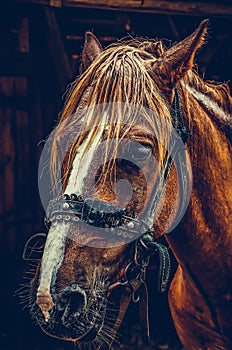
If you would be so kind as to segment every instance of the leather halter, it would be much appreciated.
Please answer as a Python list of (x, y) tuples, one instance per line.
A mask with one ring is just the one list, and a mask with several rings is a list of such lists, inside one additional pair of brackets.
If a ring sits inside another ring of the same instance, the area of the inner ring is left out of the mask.
[[(166, 247), (154, 241), (152, 230), (152, 225), (144, 220), (139, 219), (135, 213), (121, 208), (117, 208), (105, 202), (94, 200), (90, 198), (85, 198), (81, 195), (74, 194), (66, 195), (51, 201), (49, 203), (45, 218), (45, 224), (48, 229), (51, 224), (58, 222), (76, 222), (81, 221), (95, 227), (104, 228), (104, 232), (117, 235), (119, 237), (133, 239), (135, 236), (135, 241), (132, 255), (129, 259), (122, 278), (109, 286), (109, 292), (118, 287), (123, 287), (124, 289), (121, 295), (120, 308), (117, 320), (112, 330), (113, 341), (122, 320), (131, 301), (136, 303), (140, 301), (140, 313), (143, 325), (142, 334), (145, 342), (149, 342), (148, 296), (148, 292), (145, 280), (147, 266), (149, 265), (150, 257), (156, 253), (159, 255), (160, 264), (158, 278), (158, 290), (163, 293), (166, 289), (169, 281), (170, 273), (170, 259), (168, 251)], [(186, 143), (189, 137), (189, 133), (185, 127), (180, 102), (178, 88), (174, 88), (174, 100), (171, 111), (172, 120), (173, 126), (182, 142), (182, 145)], [(37, 261), (42, 257), (42, 253), (41, 244), (36, 244), (36, 238), (44, 240), (44, 234), (38, 234), (31, 237), (27, 242), (24, 249), (23, 256), (24, 260)], [(161, 190), (151, 201), (152, 212), (156, 207), (154, 203), (160, 200), (166, 182), (168, 178), (173, 161), (173, 157), (167, 153), (162, 170), (163, 174)], [(140, 232), (145, 232), (141, 237)], [(36, 255), (35, 260), (32, 255)], [(182, 185), (185, 186), (185, 181)], [(185, 174), (180, 175), (185, 176)]]
[(71, 194), (71, 195), (64, 194), (63, 196), (49, 202), (45, 218), (45, 225), (49, 228), (50, 224), (63, 221), (76, 223), (79, 221), (84, 222), (89, 225), (95, 227), (104, 228), (104, 233), (107, 235), (111, 234), (124, 238), (133, 238), (145, 229), (145, 223), (142, 222), (134, 212), (124, 209), (116, 207), (108, 203), (90, 198), (86, 198), (82, 195)]

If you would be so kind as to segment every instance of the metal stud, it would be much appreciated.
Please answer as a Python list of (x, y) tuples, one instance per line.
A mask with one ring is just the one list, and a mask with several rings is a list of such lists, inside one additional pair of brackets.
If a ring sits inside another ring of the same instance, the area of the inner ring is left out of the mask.
[(84, 201), (84, 197), (81, 195), (80, 194), (77, 198), (77, 199), (79, 202), (83, 202)]
[(76, 194), (74, 193), (70, 195), (70, 199), (73, 201), (77, 201), (77, 197), (78, 198)]
[(64, 208), (62, 209), (68, 209), (69, 208), (69, 204), (67, 203), (63, 203), (62, 207)]
[(134, 228), (134, 226), (135, 226), (133, 222), (128, 222), (127, 225), (129, 228)]
[(70, 220), (70, 216), (68, 215), (66, 215), (65, 218), (66, 221), (69, 221)]
[(115, 226), (120, 226), (120, 220), (118, 219), (116, 219), (114, 223)]

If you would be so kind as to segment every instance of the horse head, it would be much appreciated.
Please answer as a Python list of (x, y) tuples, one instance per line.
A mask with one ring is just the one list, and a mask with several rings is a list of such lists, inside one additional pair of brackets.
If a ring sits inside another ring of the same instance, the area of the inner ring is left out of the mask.
[(125, 295), (135, 295), (145, 280), (144, 272), (150, 255), (159, 249), (153, 240), (172, 229), (180, 220), (186, 208), (191, 174), (188, 155), (184, 145), (188, 137), (188, 132), (183, 121), (184, 110), (180, 104), (181, 89), (178, 84), (192, 67), (196, 51), (203, 43), (207, 24), (204, 20), (192, 35), (166, 50), (160, 41), (130, 40), (117, 43), (103, 50), (97, 38), (90, 32), (86, 33), (85, 42), (82, 55), (83, 72), (72, 85), (69, 91), (60, 120), (52, 136), (50, 166), (55, 197), (50, 203), (46, 214), (49, 229), (42, 257), (35, 276), (31, 283), (31, 311), (42, 329), (51, 336), (75, 342), (92, 343), (95, 347), (105, 343), (110, 346), (123, 316), (122, 309), (126, 309), (129, 299)]

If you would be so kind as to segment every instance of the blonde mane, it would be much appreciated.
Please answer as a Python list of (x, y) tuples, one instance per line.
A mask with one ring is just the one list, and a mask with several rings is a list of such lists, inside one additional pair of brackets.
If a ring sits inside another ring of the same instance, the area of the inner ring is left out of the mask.
[[(100, 126), (103, 122), (102, 110), (100, 106), (104, 104), (104, 124), (107, 128), (102, 128), (102, 136), (107, 140), (114, 139), (116, 146), (113, 157), (113, 162), (116, 158), (117, 152), (117, 146), (122, 138), (130, 131), (132, 125), (138, 124), (142, 116), (151, 129), (157, 140), (162, 140), (162, 146), (158, 144), (159, 161), (163, 162), (170, 134), (172, 122), (170, 112), (171, 106), (160, 91), (155, 82), (155, 78), (152, 71), (149, 67), (149, 62), (161, 56), (164, 51), (161, 41), (127, 40), (112, 45), (102, 52), (86, 71), (77, 78), (68, 91), (64, 107), (58, 124), (55, 130), (51, 153), (51, 173), (52, 183), (55, 188), (62, 174), (62, 183), (66, 183), (76, 154), (79, 147), (87, 135), (86, 130), (90, 134), (89, 141), (83, 152), (84, 157), (96, 135), (99, 134)], [(212, 94), (223, 104), (223, 95), (228, 96), (228, 87), (224, 84), (220, 85), (206, 84), (194, 71), (189, 71), (185, 76), (184, 81)], [(135, 106), (136, 113), (128, 112), (128, 105)], [(73, 139), (71, 145), (67, 146), (67, 141)], [(109, 164), (107, 169), (103, 168), (105, 174), (109, 169)], [(152, 111), (154, 118), (146, 110)], [(107, 157), (107, 148), (105, 152)]]

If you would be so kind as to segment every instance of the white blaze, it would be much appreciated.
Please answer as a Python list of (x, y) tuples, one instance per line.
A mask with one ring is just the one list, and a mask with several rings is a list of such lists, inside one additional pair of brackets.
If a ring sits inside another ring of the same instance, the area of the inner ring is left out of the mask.
[(102, 131), (103, 131), (104, 126), (103, 124), (99, 126), (99, 129), (97, 133), (94, 137), (94, 139), (89, 147), (88, 151), (83, 158), (83, 153), (91, 138), (91, 131), (85, 141), (80, 146), (73, 162), (73, 166), (65, 192), (68, 194), (75, 193), (82, 193), (84, 185), (84, 180), (88, 174), (90, 169), (91, 164), (93, 159), (94, 153), (97, 147), (101, 140)]
[(69, 224), (61, 223), (56, 225), (52, 225), (49, 231), (45, 246), (40, 269), (40, 275), (39, 286), (37, 292), (37, 298), (36, 302), (44, 315), (46, 322), (49, 318), (49, 310), (54, 306), (50, 293), (50, 288), (53, 274), (55, 274), (63, 261), (66, 235), (69, 227)]
[(62, 261), (61, 257), (64, 255), (64, 244), (69, 225), (70, 224), (61, 223), (51, 226), (46, 242), (42, 259), (41, 266), (40, 285), (38, 290), (44, 289), (43, 290), (49, 291), (49, 287), (51, 283), (52, 275), (53, 271), (58, 269), (60, 264)]
[[(61, 222), (51, 226), (48, 234), (41, 263), (39, 286), (37, 292), (37, 303), (41, 310), (47, 322), (49, 318), (49, 312), (54, 305), (50, 291), (51, 285), (56, 276), (56, 274), (64, 259), (66, 237), (68, 233), (70, 224), (68, 223)], [(84, 158), (82, 158), (83, 152), (91, 138), (91, 131), (85, 140), (81, 145), (73, 162), (73, 167), (64, 193), (70, 194), (75, 193), (82, 193), (84, 185), (84, 181), (90, 170), (90, 168), (97, 145), (99, 144), (104, 126), (103, 121), (97, 133), (94, 138), (94, 139), (89, 147), (88, 151)]]

